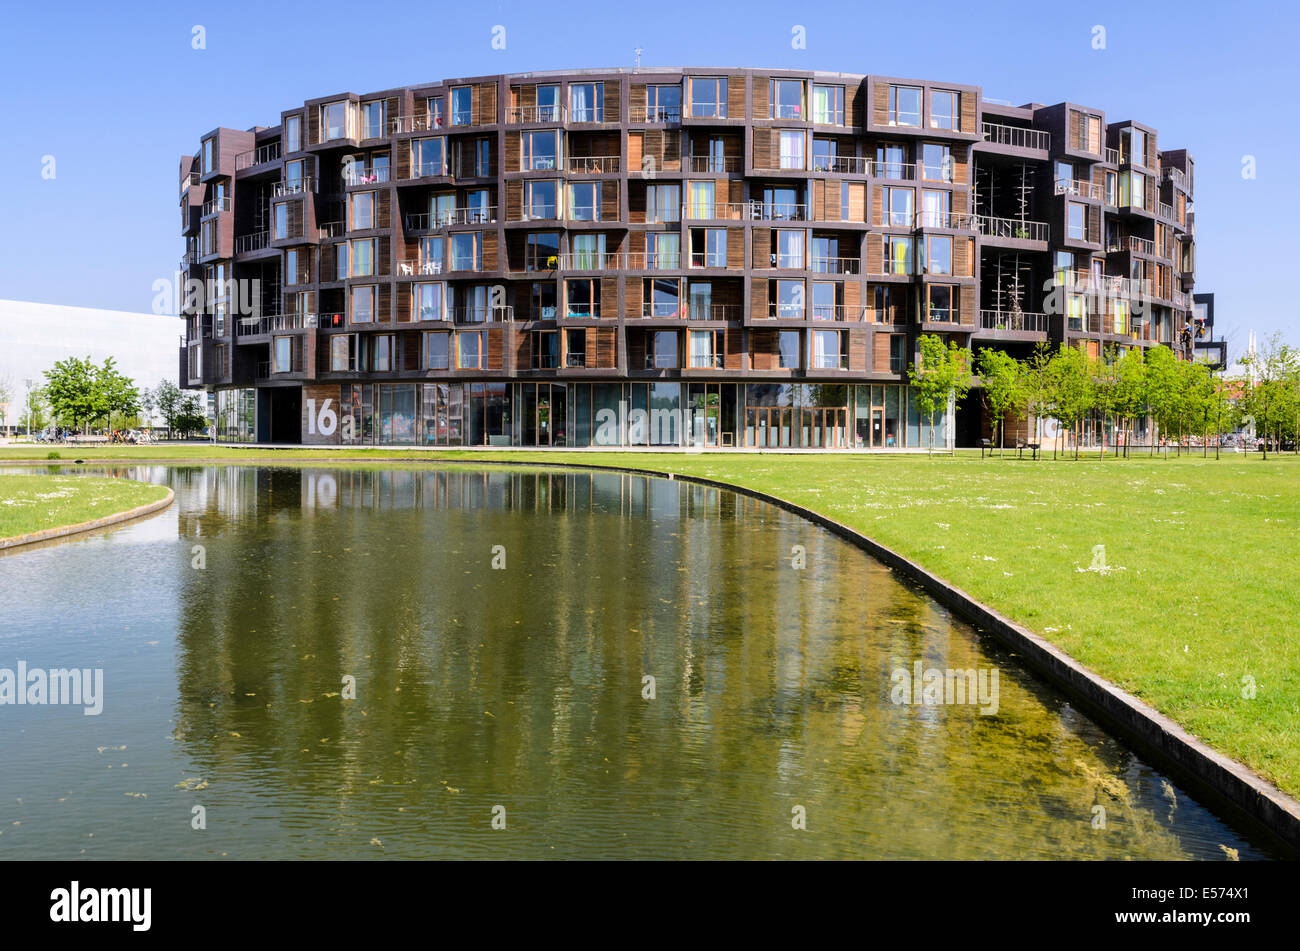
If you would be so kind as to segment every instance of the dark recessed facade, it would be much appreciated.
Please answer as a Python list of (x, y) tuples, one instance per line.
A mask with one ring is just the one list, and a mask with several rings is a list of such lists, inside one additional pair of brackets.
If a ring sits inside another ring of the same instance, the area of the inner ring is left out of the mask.
[[(457, 446), (909, 447), (930, 443), (905, 381), (921, 333), (945, 334), (972, 348), (999, 347), (1024, 357), (1039, 342), (1077, 344), (1092, 354), (1162, 344), (1190, 357), (1194, 257), (1191, 156), (1160, 149), (1155, 128), (1074, 103), (1015, 106), (984, 99), (978, 86), (841, 73), (703, 68), (575, 71), (486, 76), (370, 93), (326, 96), (289, 108), (271, 128), (211, 130), (180, 166), (185, 278), (208, 290), (183, 308), (180, 384), (211, 391), (220, 438), (240, 441)], [(989, 430), (977, 398), (943, 420), (934, 444), (975, 445)]]

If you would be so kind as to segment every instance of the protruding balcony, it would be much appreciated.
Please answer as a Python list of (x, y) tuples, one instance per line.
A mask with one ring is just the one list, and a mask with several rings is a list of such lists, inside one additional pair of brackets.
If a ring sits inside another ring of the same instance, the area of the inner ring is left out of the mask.
[(616, 155), (608, 155), (604, 156), (569, 156), (567, 160), (567, 168), (570, 173), (601, 174), (616, 173), (620, 171), (620, 157)]
[(976, 217), (977, 229), (984, 237), (996, 240), (1017, 241), (1047, 242), (1049, 238), (1049, 227), (1047, 223), (1020, 219), (1003, 218), (981, 215)]
[(282, 157), (281, 143), (277, 141), (260, 147), (237, 154), (234, 161), (234, 167), (236, 172), (242, 171), (278, 161)]
[(272, 191), (272, 197), (277, 198), (291, 195), (308, 193), (316, 191), (316, 179), (312, 176), (304, 176), (293, 180), (283, 180), (274, 184)]
[(1100, 200), (1104, 199), (1104, 187), (1087, 181), (1064, 179), (1055, 180), (1054, 190), (1056, 195), (1067, 195)]
[(984, 141), (992, 145), (1005, 146), (1011, 148), (1044, 151), (1050, 151), (1050, 133), (1039, 130), (989, 122), (983, 122), (982, 129)]

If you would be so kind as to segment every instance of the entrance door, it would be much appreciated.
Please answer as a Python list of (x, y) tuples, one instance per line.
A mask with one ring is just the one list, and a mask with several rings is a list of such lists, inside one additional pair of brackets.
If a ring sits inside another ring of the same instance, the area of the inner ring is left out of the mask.
[(871, 410), (871, 431), (870, 447), (877, 448), (883, 446), (884, 428), (884, 412), (883, 407), (876, 407)]

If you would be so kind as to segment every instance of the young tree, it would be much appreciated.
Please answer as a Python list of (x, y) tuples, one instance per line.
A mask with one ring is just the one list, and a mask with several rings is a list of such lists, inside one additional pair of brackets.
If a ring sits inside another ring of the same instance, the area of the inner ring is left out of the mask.
[[(1159, 346), (1150, 349), (1146, 356), (1147, 367), (1145, 401), (1153, 421), (1158, 429), (1162, 442), (1172, 426), (1177, 410), (1179, 378), (1178, 361), (1172, 350), (1166, 347)], [(1154, 454), (1156, 438), (1153, 432), (1151, 454)]]
[(1145, 405), (1146, 365), (1141, 348), (1134, 347), (1128, 349), (1115, 364), (1112, 409), (1118, 419), (1125, 424), (1124, 456), (1128, 456), (1136, 419), (1142, 414)]
[(1015, 409), (1022, 399), (1021, 390), (1024, 385), (1024, 365), (1004, 351), (992, 348), (982, 348), (979, 352), (977, 363), (983, 386), (983, 397), (991, 415), (997, 425), (1000, 454), (1005, 450), (1005, 419), (1009, 411)]
[(104, 364), (96, 369), (95, 379), (109, 427), (111, 428), (113, 413), (123, 417), (135, 417), (140, 413), (141, 407), (139, 392), (133, 381), (116, 370), (114, 359), (110, 357), (105, 360)]
[(56, 417), (67, 420), (75, 429), (103, 415), (106, 409), (103, 393), (96, 383), (96, 368), (89, 358), (81, 359), (71, 357), (55, 363), (53, 368), (43, 372), (46, 378), (45, 395)]
[(208, 420), (198, 393), (188, 392), (182, 398), (175, 421), (176, 428), (183, 438), (193, 433), (207, 430)]
[(928, 334), (919, 338), (920, 360), (909, 366), (909, 378), (915, 390), (918, 412), (928, 417), (930, 425), (930, 451), (933, 451), (935, 416), (940, 407), (946, 409), (950, 400), (959, 403), (965, 396), (972, 382), (968, 359), (970, 352), (950, 340), (946, 345), (938, 335)]
[[(1090, 360), (1081, 348), (1062, 345), (1047, 367), (1048, 391), (1048, 412), (1063, 425), (1066, 430), (1074, 430), (1094, 406), (1096, 397)], [(1079, 458), (1079, 441), (1076, 433), (1075, 460)]]
[(1089, 361), (1093, 384), (1094, 407), (1101, 412), (1101, 432), (1099, 442), (1100, 458), (1105, 459), (1106, 427), (1112, 417), (1117, 415), (1117, 409), (1120, 396), (1116, 364), (1117, 360), (1114, 346), (1107, 348), (1103, 358)]
[(183, 400), (181, 391), (176, 383), (165, 379), (160, 381), (152, 393), (153, 399), (157, 412), (162, 418), (167, 429), (169, 438), (176, 427), (178, 418), (181, 414)]
[(1247, 384), (1243, 397), (1244, 409), (1255, 418), (1257, 432), (1262, 432), (1264, 439), (1263, 459), (1267, 460), (1267, 448), (1270, 435), (1277, 437), (1280, 419), (1288, 412), (1287, 399), (1288, 384), (1297, 371), (1297, 363), (1300, 353), (1282, 341), (1280, 334), (1275, 333), (1267, 341), (1264, 348), (1243, 358), (1242, 363), (1247, 366), (1253, 385)]
[(1032, 413), (1037, 428), (1042, 409), (1046, 404), (1049, 383), (1047, 369), (1053, 356), (1049, 345), (1044, 342), (1040, 342), (1035, 345), (1034, 352), (1022, 366), (1021, 384), (1016, 405), (1017, 409), (1025, 419), (1027, 425)]

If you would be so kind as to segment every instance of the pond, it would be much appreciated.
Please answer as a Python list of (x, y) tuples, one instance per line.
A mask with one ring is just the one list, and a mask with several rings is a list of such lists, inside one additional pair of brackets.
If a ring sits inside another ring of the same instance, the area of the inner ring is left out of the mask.
[[(1266, 846), (1227, 824), (1018, 665), (1014, 657), (860, 550), (789, 512), (724, 490), (622, 473), (524, 469), (228, 466), (78, 467), (168, 484), (177, 502), (160, 515), (115, 529), (0, 556), (0, 668), (103, 670), (102, 711), (90, 717), (77, 705), (0, 705), (0, 859), (534, 858), (1213, 859), (1273, 857)], [(944, 704), (920, 688), (930, 671), (950, 672)]]

